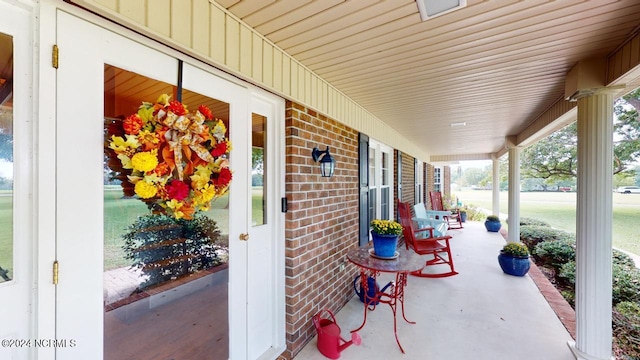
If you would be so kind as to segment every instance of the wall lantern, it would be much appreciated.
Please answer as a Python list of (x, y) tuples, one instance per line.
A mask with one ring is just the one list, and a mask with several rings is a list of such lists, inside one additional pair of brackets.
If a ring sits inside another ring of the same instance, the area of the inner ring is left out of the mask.
[(334, 173), (335, 165), (336, 162), (330, 154), (328, 145), (326, 151), (322, 151), (315, 147), (312, 152), (312, 157), (315, 162), (320, 162), (320, 166), (321, 172), (322, 177), (332, 177)]

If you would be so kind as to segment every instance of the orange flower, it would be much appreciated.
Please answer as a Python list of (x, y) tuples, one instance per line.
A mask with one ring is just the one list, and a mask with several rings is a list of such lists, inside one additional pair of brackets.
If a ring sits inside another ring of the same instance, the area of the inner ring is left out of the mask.
[(153, 170), (155, 174), (159, 176), (163, 176), (169, 174), (171, 170), (169, 166), (166, 162), (161, 162), (163, 163), (158, 164), (154, 170)]
[(139, 114), (133, 114), (126, 118), (123, 122), (123, 126), (125, 133), (134, 135), (138, 133), (142, 127), (142, 119), (137, 115)]
[(184, 105), (178, 101), (174, 100), (169, 103), (169, 110), (173, 112), (175, 114), (179, 116), (186, 115), (187, 111)]
[(213, 119), (213, 115), (210, 109), (205, 105), (200, 105), (198, 109), (198, 110), (207, 120), (211, 120)]

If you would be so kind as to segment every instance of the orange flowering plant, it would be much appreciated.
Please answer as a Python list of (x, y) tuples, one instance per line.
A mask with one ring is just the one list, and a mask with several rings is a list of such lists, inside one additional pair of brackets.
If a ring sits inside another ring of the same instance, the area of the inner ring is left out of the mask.
[(171, 100), (169, 95), (163, 93), (155, 103), (143, 102), (136, 113), (127, 117), (115, 127), (110, 127), (108, 145), (119, 161), (112, 170), (127, 174), (122, 186), (126, 189), (125, 181), (132, 185), (135, 194), (149, 205), (152, 210), (170, 215), (177, 219), (191, 219), (196, 211), (206, 211), (210, 209), (211, 202), (227, 192), (233, 175), (229, 168), (228, 155), (232, 147), (226, 135), (227, 129), (222, 120), (215, 119), (209, 108), (202, 104), (195, 112), (189, 112), (186, 106), (180, 102)]

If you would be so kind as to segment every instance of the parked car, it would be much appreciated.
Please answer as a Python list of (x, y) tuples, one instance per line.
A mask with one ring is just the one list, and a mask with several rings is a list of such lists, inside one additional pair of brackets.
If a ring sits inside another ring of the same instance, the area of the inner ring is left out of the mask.
[(638, 186), (625, 186), (617, 188), (616, 192), (621, 193), (627, 194), (632, 193), (640, 193), (640, 187)]

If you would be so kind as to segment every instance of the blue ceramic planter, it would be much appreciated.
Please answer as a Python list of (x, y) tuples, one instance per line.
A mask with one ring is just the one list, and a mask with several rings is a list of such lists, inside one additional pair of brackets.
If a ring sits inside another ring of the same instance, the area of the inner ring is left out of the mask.
[(529, 257), (516, 257), (506, 254), (500, 253), (498, 257), (499, 264), (502, 269), (504, 273), (515, 276), (524, 276), (528, 272), (530, 268), (530, 264)]
[(395, 253), (397, 245), (398, 235), (383, 235), (372, 232), (373, 246), (375, 255), (382, 257), (386, 257), (390, 258), (395, 256)]
[(499, 221), (490, 221), (486, 220), (484, 224), (485, 224), (485, 228), (490, 232), (497, 232), (500, 230), (501, 226), (501, 222)]

